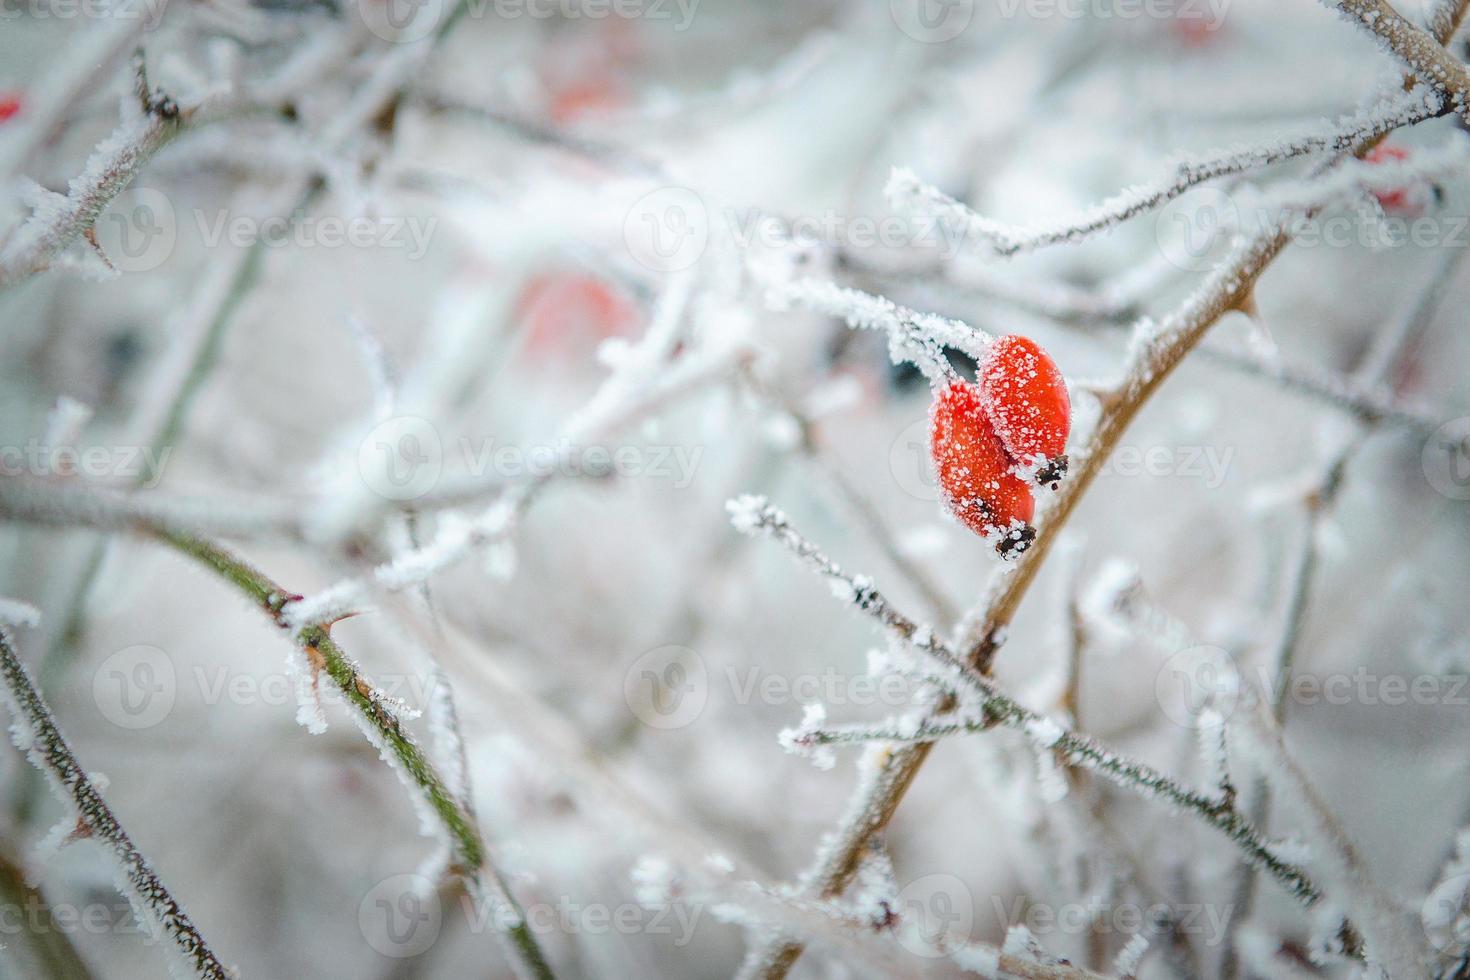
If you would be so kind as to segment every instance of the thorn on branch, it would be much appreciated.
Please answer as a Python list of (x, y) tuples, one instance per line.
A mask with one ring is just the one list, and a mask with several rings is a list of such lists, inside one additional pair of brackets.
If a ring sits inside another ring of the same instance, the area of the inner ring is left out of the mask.
[(150, 87), (145, 54), (143, 47), (137, 47), (133, 57), (134, 81), (134, 95), (142, 111), (147, 115), (169, 123), (178, 123), (183, 121), (184, 114), (177, 102), (160, 87)]

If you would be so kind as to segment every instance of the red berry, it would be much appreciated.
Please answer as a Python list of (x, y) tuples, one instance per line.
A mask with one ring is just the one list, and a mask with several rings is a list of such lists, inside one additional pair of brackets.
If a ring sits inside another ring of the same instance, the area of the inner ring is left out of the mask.
[(22, 101), (19, 93), (0, 93), (0, 122), (8, 121), (20, 113), (22, 106)]
[(605, 115), (618, 108), (622, 100), (616, 88), (606, 81), (589, 82), (572, 84), (552, 95), (549, 113), (554, 122), (565, 124), (600, 115)]
[(561, 344), (580, 344), (629, 333), (637, 320), (637, 312), (629, 300), (610, 285), (596, 278), (578, 273), (553, 272), (536, 276), (526, 285), (519, 300), (519, 311), (528, 326), (528, 347), (541, 352)]
[[(1417, 213), (1420, 209), (1415, 202), (1409, 188), (1397, 188), (1387, 191), (1378, 191), (1373, 194), (1385, 212), (1396, 214), (1408, 214)], [(1364, 159), (1371, 164), (1378, 164), (1388, 162), (1400, 162), (1409, 159), (1410, 153), (1406, 149), (1386, 143), (1374, 147)]]
[(1185, 17), (1181, 16), (1172, 21), (1177, 36), (1188, 47), (1203, 47), (1209, 44), (1214, 40), (1218, 25), (1213, 25), (1201, 17)]
[(978, 366), (977, 381), (984, 399), (984, 407), (1007, 454), (1020, 465), (1037, 467), (1037, 483), (1056, 485), (1066, 469), (1065, 449), (1070, 427), (1070, 401), (1063, 376), (1050, 356), (1032, 340), (1018, 335), (1006, 335), (990, 344)]
[(1012, 472), (1015, 465), (1006, 453), (983, 407), (980, 389), (958, 379), (939, 392), (931, 411), (931, 452), (944, 500), (959, 520), (982, 537), (998, 538), (997, 549), (1004, 555), (1024, 550), (1036, 536), (1029, 524), (1034, 512), (1034, 501), (1028, 484)]

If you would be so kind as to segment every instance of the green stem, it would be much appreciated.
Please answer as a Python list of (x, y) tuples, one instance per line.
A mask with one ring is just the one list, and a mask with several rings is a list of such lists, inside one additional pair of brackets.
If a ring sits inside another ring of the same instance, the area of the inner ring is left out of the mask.
[[(424, 797), (451, 837), (457, 859), (456, 870), (474, 882), (487, 871), (499, 895), (515, 911), (515, 922), (505, 930), (518, 961), (518, 971), (537, 980), (550, 980), (554, 976), (530, 929), (522, 909), (511, 892), (501, 872), (491, 860), (476, 826), (464, 805), (454, 797), (432, 763), (355, 664), (330, 635), (328, 626), (312, 625), (297, 632), (294, 638), (312, 664), (327, 674), (371, 727)], [(208, 567), (247, 596), (281, 626), (285, 626), (283, 610), (296, 596), (254, 567), (214, 543), (180, 531), (164, 528), (147, 528), (155, 537)]]

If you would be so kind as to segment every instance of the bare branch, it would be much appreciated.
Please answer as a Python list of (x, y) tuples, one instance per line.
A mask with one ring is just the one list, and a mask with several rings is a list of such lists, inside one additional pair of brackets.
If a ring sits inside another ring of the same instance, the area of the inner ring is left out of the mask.
[(1081, 242), (1155, 209), (1209, 181), (1308, 155), (1346, 152), (1382, 132), (1431, 119), (1444, 112), (1441, 99), (1422, 93), (1392, 93), (1372, 109), (1349, 116), (1332, 126), (1269, 143), (1203, 154), (1179, 161), (1168, 173), (1115, 195), (1082, 212), (1030, 226), (1014, 226), (983, 217), (959, 201), (920, 181), (910, 170), (897, 169), (890, 179), (886, 192), (895, 210), (933, 218), (941, 223), (949, 235), (972, 246), (983, 244), (997, 255), (1008, 256), (1057, 244)]
[(5, 699), (14, 719), (13, 738), (32, 764), (45, 774), (60, 798), (74, 807), (78, 820), (89, 835), (109, 847), (129, 888), (124, 891), (139, 919), (155, 933), (166, 933), (198, 977), (225, 980), (234, 974), (217, 958), (178, 901), (174, 898), (119, 823), (61, 733), (50, 710), (18, 656), (7, 628), (0, 624), (0, 674), (5, 684)]

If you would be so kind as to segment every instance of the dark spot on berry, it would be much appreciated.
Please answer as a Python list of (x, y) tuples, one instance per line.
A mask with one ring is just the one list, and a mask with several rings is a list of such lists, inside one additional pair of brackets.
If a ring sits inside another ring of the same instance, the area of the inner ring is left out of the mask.
[(1003, 559), (1013, 560), (1028, 549), (1034, 541), (1037, 533), (1034, 527), (1028, 524), (1023, 524), (1019, 528), (1008, 530), (996, 546), (997, 551)]
[(1037, 471), (1035, 478), (1038, 485), (1049, 485), (1051, 489), (1056, 490), (1061, 480), (1068, 470), (1068, 457), (1064, 454), (1052, 458), (1047, 464)]

